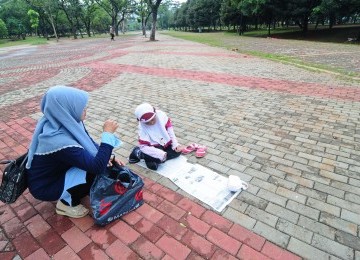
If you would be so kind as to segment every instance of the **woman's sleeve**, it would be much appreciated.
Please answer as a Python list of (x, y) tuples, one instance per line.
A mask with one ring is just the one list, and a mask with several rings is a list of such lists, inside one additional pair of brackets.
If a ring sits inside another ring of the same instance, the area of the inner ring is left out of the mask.
[(100, 173), (104, 171), (108, 163), (112, 153), (113, 146), (105, 143), (101, 143), (98, 150), (97, 154), (94, 156), (87, 151), (82, 148), (76, 147), (70, 147), (63, 149), (58, 152), (58, 160), (62, 162), (67, 165), (69, 165), (72, 167), (76, 167), (91, 173), (96, 174)]

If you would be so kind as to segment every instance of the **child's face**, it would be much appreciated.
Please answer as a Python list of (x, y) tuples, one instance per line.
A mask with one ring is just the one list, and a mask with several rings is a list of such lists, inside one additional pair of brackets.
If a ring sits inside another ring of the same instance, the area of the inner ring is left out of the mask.
[(156, 116), (154, 116), (154, 118), (144, 124), (148, 125), (154, 125), (156, 122)]

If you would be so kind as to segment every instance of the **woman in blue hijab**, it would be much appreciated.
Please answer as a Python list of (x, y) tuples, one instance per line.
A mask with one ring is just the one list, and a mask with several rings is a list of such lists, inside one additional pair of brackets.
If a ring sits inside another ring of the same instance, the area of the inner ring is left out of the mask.
[(41, 102), (41, 109), (43, 116), (38, 122), (33, 135), (28, 154), (27, 169), (28, 184), (30, 193), (37, 199), (44, 201), (57, 201), (56, 210), (58, 214), (75, 218), (79, 218), (88, 214), (89, 210), (80, 204), (80, 200), (89, 194), (90, 188), (96, 174), (103, 172), (109, 162), (113, 148), (120, 146), (120, 140), (113, 135), (119, 125), (114, 121), (110, 120), (105, 121), (101, 138), (101, 145), (96, 144), (86, 131), (83, 121), (86, 116), (86, 110), (89, 97), (88, 93), (82, 90), (71, 87), (61, 86), (50, 87), (44, 96)]

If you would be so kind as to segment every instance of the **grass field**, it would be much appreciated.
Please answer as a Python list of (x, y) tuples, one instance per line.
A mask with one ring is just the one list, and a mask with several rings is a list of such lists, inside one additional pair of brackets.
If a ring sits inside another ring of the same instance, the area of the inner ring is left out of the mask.
[[(271, 36), (276, 38), (301, 40), (321, 42), (346, 43), (347, 43), (348, 38), (356, 38), (360, 36), (360, 25), (349, 25), (345, 26), (337, 26), (331, 29), (327, 27), (321, 26), (317, 29), (310, 27), (309, 31), (305, 35), (298, 29), (287, 31), (286, 29), (284, 32), (274, 31)], [(356, 44), (360, 44), (359, 40)]]
[[(330, 29), (325, 26), (319, 26), (315, 30), (314, 25), (310, 25), (307, 33), (305, 34), (297, 27), (279, 28), (270, 30), (270, 36), (268, 34), (267, 28), (261, 28), (257, 30), (251, 29), (251, 28), (243, 34), (243, 36), (250, 37), (271, 37), (275, 38), (284, 39), (301, 40), (321, 42), (347, 43), (348, 38), (355, 38), (359, 37), (360, 33), (360, 25), (355, 25), (337, 26)], [(222, 32), (226, 33), (228, 35), (232, 35), (237, 36), (238, 34), (232, 31), (223, 30)], [(209, 31), (205, 29), (203, 32), (214, 33), (221, 31)], [(196, 31), (192, 33), (198, 36), (199, 35)], [(360, 44), (359, 41), (354, 44)], [(192, 37), (190, 36), (183, 36), (186, 37)]]
[[(50, 38), (48, 41), (46, 38), (34, 36), (29, 36), (24, 40), (18, 40), (0, 39), (0, 48), (21, 45), (36, 45), (47, 44), (52, 42), (56, 42), (56, 38)], [(97, 34), (89, 38), (87, 35), (84, 35), (82, 39), (79, 35), (77, 40), (89, 39), (100, 38), (106, 38), (110, 36), (107, 34)], [(139, 32), (128, 32), (125, 34), (120, 34), (120, 32), (118, 37), (125, 37), (133, 35)], [(62, 37), (58, 40), (67, 39), (72, 39), (74, 38), (70, 36), (68, 37)]]
[(4, 47), (8, 47), (20, 45), (34, 45), (47, 44), (47, 40), (45, 38), (33, 37), (26, 37), (26, 39), (24, 40), (17, 40), (13, 41), (8, 39), (0, 39), (0, 48)]
[[(240, 36), (234, 32), (222, 31), (197, 33), (199, 32), (167, 31), (161, 33), (163, 33), (171, 36), (205, 44), (216, 47), (220, 47), (255, 56), (276, 61), (295, 65), (309, 70), (318, 71), (326, 71), (347, 77), (353, 77), (358, 78), (356, 73), (345, 71), (341, 68), (334, 67), (327, 64), (317, 64), (304, 61), (292, 56), (280, 54), (276, 54), (269, 52), (247, 48), (242, 48), (241, 43), (242, 37), (246, 37), (248, 39), (254, 37), (268, 37), (267, 30), (258, 30), (247, 32), (242, 36)], [(354, 37), (360, 30), (360, 26), (349, 26), (351, 27), (335, 28), (332, 30), (325, 28), (319, 29), (316, 34), (312, 29), (305, 37), (298, 29), (278, 30), (272, 32), (271, 37), (275, 38), (293, 40), (301, 40), (313, 42), (325, 42), (337, 44), (343, 44), (345, 45), (350, 43), (345, 43), (349, 37)], [(357, 42), (355, 46), (358, 45), (360, 50), (360, 44)]]

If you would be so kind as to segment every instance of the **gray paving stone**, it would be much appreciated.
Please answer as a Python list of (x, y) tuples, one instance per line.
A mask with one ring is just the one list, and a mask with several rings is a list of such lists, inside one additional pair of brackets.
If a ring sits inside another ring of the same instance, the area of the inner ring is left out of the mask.
[(326, 260), (330, 260), (340, 259), (314, 247), (297, 239), (292, 237), (287, 248), (289, 250), (297, 254), (305, 259), (311, 259)]
[(256, 220), (253, 218), (249, 217), (249, 216), (238, 211), (232, 208), (227, 208), (223, 214), (223, 216), (240, 225), (250, 230), (252, 230), (256, 223)]
[(275, 192), (277, 188), (277, 185), (272, 184), (270, 180), (268, 181), (270, 182), (264, 181), (263, 180), (256, 178), (254, 178), (252, 179), (250, 184), (253, 185), (260, 187), (267, 190), (271, 192)]
[(351, 234), (355, 236), (357, 235), (358, 229), (357, 225), (353, 223), (347, 221), (332, 215), (324, 212), (321, 212), (319, 220), (322, 223), (327, 224), (327, 225), (346, 232)]
[(276, 224), (278, 220), (278, 217), (272, 214), (270, 214), (265, 211), (251, 205), (249, 205), (246, 210), (245, 214), (248, 215), (254, 219), (255, 219), (258, 221), (264, 222), (265, 223), (270, 226), (275, 227)]
[(298, 193), (287, 189), (282, 187), (278, 187), (276, 193), (282, 196), (298, 202), (304, 204), (306, 201), (306, 196), (304, 196)]
[[(345, 194), (345, 192), (341, 190), (325, 185), (324, 184), (315, 182), (314, 189), (318, 191), (323, 192), (323, 194), (330, 194), (339, 198), (344, 198)], [(325, 201), (325, 196), (324, 199)]]
[(270, 175), (258, 170), (254, 169), (250, 167), (247, 167), (245, 171), (245, 173), (251, 176), (259, 178), (266, 181), (269, 177)]
[(300, 186), (298, 186), (297, 191), (298, 192), (301, 194), (302, 194), (320, 201), (326, 202), (327, 194), (325, 192), (319, 191), (312, 189)]
[[(270, 213), (281, 218), (289, 221), (295, 224), (297, 223), (300, 215), (290, 210), (284, 208), (272, 203), (269, 203), (265, 210)], [(289, 205), (289, 202), (288, 203)]]
[(241, 194), (243, 195), (241, 196), (240, 196), (239, 200), (253, 206), (264, 210), (267, 206), (269, 202), (267, 200), (260, 198), (259, 197), (252, 194), (247, 191), (243, 191)]
[(242, 213), (245, 213), (246, 208), (250, 205), (248, 204), (247, 203), (236, 198), (234, 199), (230, 202), (229, 207), (233, 208), (233, 209)]
[(269, 240), (270, 241), (285, 248), (286, 248), (289, 242), (290, 236), (282, 232), (259, 221), (258, 221), (253, 229), (253, 231)]
[(340, 211), (341, 209), (339, 207), (331, 205), (327, 203), (311, 198), (310, 197), (307, 201), (306, 205), (322, 211), (326, 212), (335, 216), (340, 216)]
[(314, 185), (314, 181), (303, 178), (297, 175), (289, 174), (286, 176), (286, 180), (287, 180), (296, 184), (299, 186), (304, 186), (308, 188), (312, 188)]
[(286, 208), (287, 208), (304, 216), (312, 219), (317, 221), (318, 220), (320, 215), (320, 211), (296, 202), (291, 200), (290, 199), (287, 203)]
[[(274, 176), (284, 179), (286, 175), (287, 174), (283, 171), (272, 167), (263, 166), (261, 169), (262, 172), (270, 174), (268, 175), (270, 176)], [(280, 165), (276, 166), (279, 167), (279, 166)]]
[(336, 241), (351, 248), (355, 250), (360, 250), (360, 238), (356, 236), (352, 236), (352, 235), (346, 232), (341, 231), (337, 231), (335, 235), (335, 237)]
[(351, 248), (343, 245), (327, 238), (319, 235), (318, 234), (314, 234), (314, 239), (313, 237), (312, 245), (320, 249), (324, 250), (325, 247), (327, 251), (328, 252), (342, 259), (346, 259), (350, 260), (353, 259), (354, 255), (354, 250)]
[(360, 214), (360, 205), (357, 203), (352, 202), (348, 201), (335, 197), (331, 195), (330, 194), (327, 198), (327, 203), (341, 207), (354, 212), (358, 214)]
[(354, 188), (354, 186), (350, 185), (335, 181), (332, 181), (330, 185), (335, 188), (342, 190), (346, 192), (353, 193), (359, 195), (360, 195), (360, 189)]
[(281, 231), (285, 233), (306, 243), (310, 244), (313, 236), (313, 233), (310, 231), (306, 229), (292, 223), (284, 219), (282, 219), (280, 218), (277, 223), (276, 228)]
[(296, 187), (296, 184), (292, 182), (290, 182), (281, 178), (279, 178), (275, 176), (271, 177), (270, 177), (268, 181), (271, 183), (272, 183), (276, 185), (287, 189), (290, 190), (294, 191)]
[(285, 197), (277, 195), (277, 194), (267, 191), (263, 189), (260, 189), (258, 193), (257, 192), (257, 196), (266, 200), (272, 202), (281, 206), (285, 207), (287, 200)]
[(328, 185), (330, 184), (330, 179), (323, 177), (317, 174), (318, 173), (317, 169), (315, 172), (310, 172), (312, 173), (304, 171), (302, 174), (302, 177), (318, 182)]

